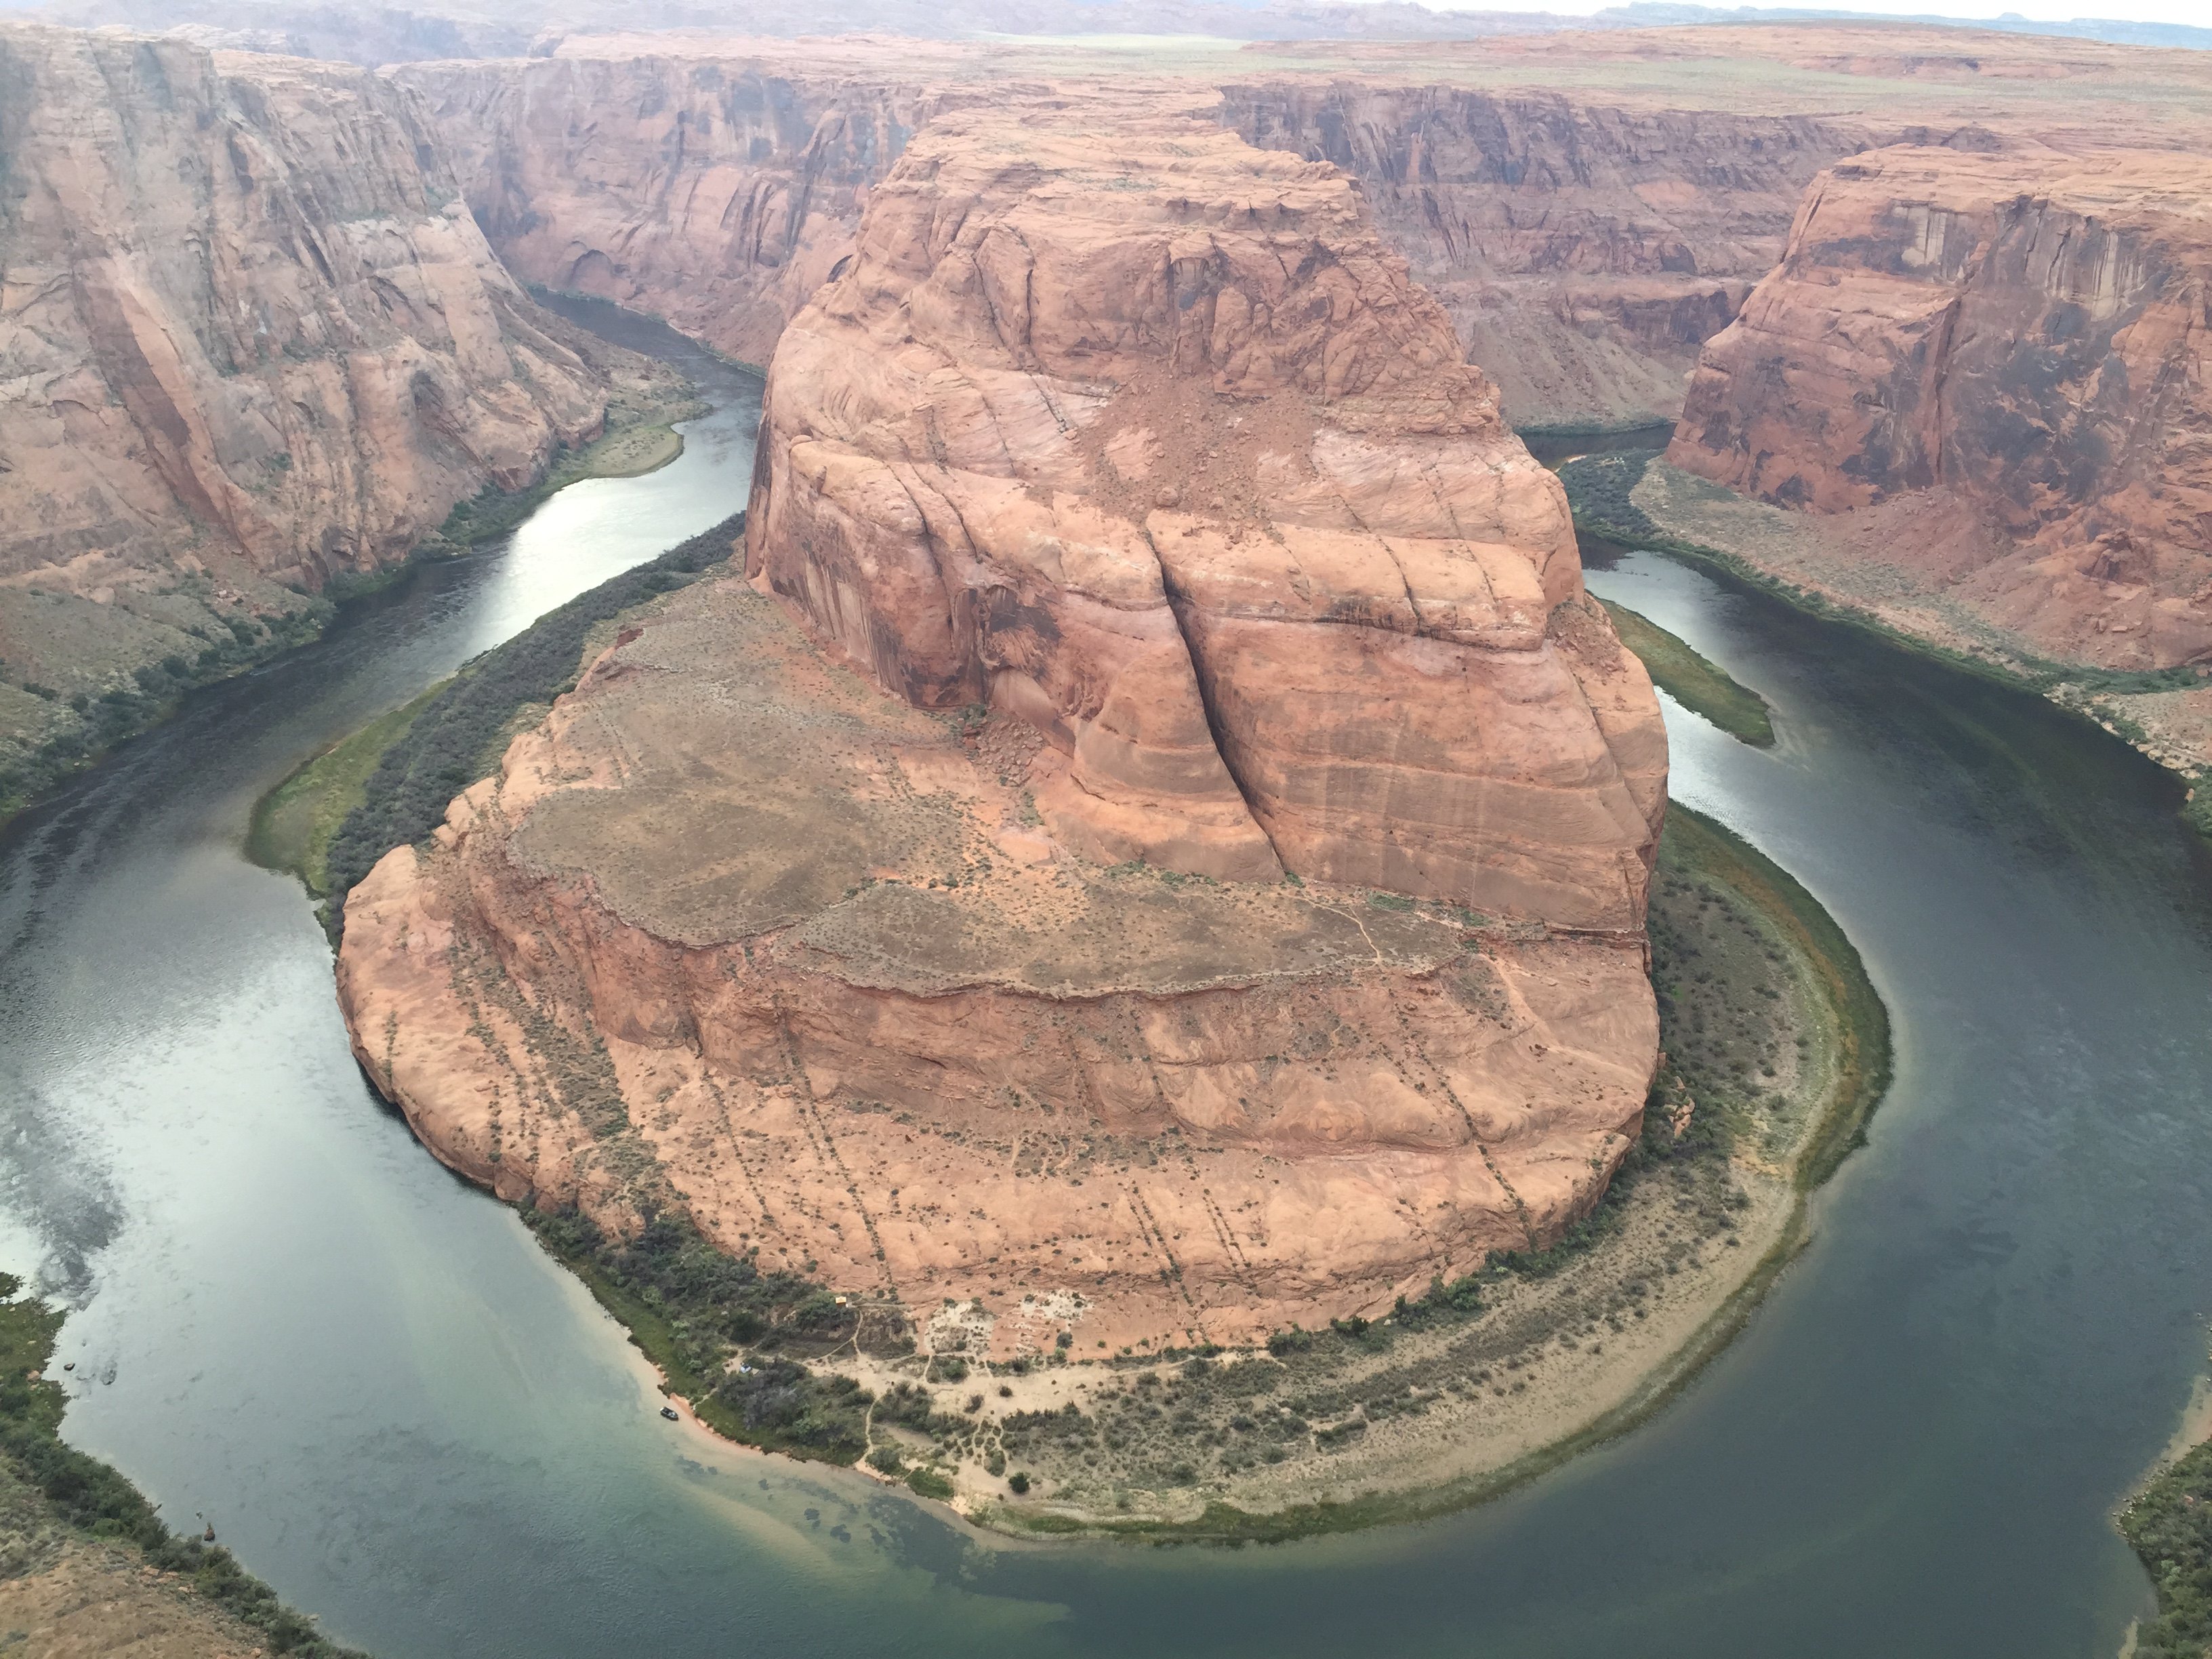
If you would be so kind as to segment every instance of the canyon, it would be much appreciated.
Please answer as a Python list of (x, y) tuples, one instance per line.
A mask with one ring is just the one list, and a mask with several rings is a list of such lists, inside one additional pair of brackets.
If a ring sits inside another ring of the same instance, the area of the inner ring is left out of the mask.
[(1671, 465), (1833, 526), (1838, 558), (1905, 568), (1946, 599), (2034, 653), (2106, 668), (2157, 671), (2212, 659), (2212, 406), (2206, 404), (2207, 284), (2212, 283), (2212, 168), (2194, 155), (2111, 149), (2079, 156), (2029, 148), (1972, 157), (1899, 146), (1840, 162), (1813, 185), (1779, 266), (1754, 289), (1741, 316), (1707, 345), (1667, 459)]
[[(1497, 382), (1516, 425), (1626, 426), (1672, 420), (1698, 350), (1774, 264), (1802, 189), (1821, 166), (1894, 133), (1861, 121), (1627, 107), (1602, 99), (1297, 76), (1224, 81), (1214, 117), (1253, 144), (1330, 161), (1359, 181), (1380, 232), (1454, 318), (1464, 352)], [(671, 42), (635, 36), (567, 42), (549, 59), (405, 65), (394, 77), (422, 94), (493, 246), (530, 282), (595, 295), (658, 314), (739, 359), (765, 364), (782, 327), (851, 246), (869, 192), (933, 113), (1000, 97), (988, 60), (959, 45)]]
[(423, 848), (396, 848), (349, 898), (338, 982), (362, 1062), (442, 1158), (509, 1196), (580, 1205), (617, 1234), (675, 1202), (717, 1243), (914, 1310), (991, 1303), (988, 1348), (1237, 1341), (1390, 1303), (1557, 1234), (1591, 1204), (1638, 1132), (1657, 1043), (1640, 928), (1664, 795), (1665, 742), (1648, 679), (1583, 590), (1563, 494), (1498, 418), (1495, 396), (1334, 167), (1249, 147), (1199, 115), (1057, 97), (939, 115), (871, 197), (852, 259), (784, 331), (770, 373), (741, 580), (702, 584), (635, 620)]
[(673, 377), (544, 313), (500, 264), (467, 211), (415, 99), (389, 81), (355, 68), (32, 26), (0, 26), (0, 157), (8, 183), (0, 216), (0, 771), (27, 764), (43, 744), (84, 747), (88, 700), (164, 694), (297, 634), (311, 595), (337, 576), (369, 574), (404, 558), (463, 499), (532, 483), (557, 450), (597, 435), (611, 407), (670, 397)]
[(404, 66), (390, 78), (417, 94), (453, 163), (459, 188), (501, 260), (527, 283), (598, 296), (656, 316), (738, 361), (765, 366), (785, 325), (847, 254), (871, 187), (882, 179), (916, 128), (960, 96), (926, 76), (941, 54), (925, 45), (852, 62), (841, 51), (791, 46), (769, 58), (697, 54), (641, 40), (632, 52)]
[(2212, 107), (2212, 82), (2196, 55), (1914, 27), (1803, 24), (1739, 30), (1635, 29), (1510, 35), (1462, 43), (1327, 42), (1231, 47), (1167, 40), (1054, 47), (1016, 40), (773, 40), (711, 34), (568, 33), (527, 60), (405, 63), (389, 73), (422, 95), (493, 246), (526, 281), (595, 294), (664, 316), (733, 356), (765, 364), (779, 331), (850, 246), (867, 194), (931, 113), (1051, 85), (1090, 84), (1103, 96), (1206, 96), (1214, 118), (1253, 143), (1334, 163), (1358, 182), (1380, 233), (1452, 316), (1468, 359), (1485, 368), (1517, 428), (1621, 428), (1674, 422), (1699, 352), (1779, 261), (1803, 192), (1822, 169), (1865, 150), (1904, 143), (1976, 154), (2016, 145), (2185, 150)]
[[(27, 732), (128, 677), (149, 694), (332, 580), (392, 565), (477, 490), (514, 490), (672, 381), (533, 305), (525, 283), (616, 301), (768, 371), (751, 504), (729, 569), (605, 630), (550, 713), (534, 708), (428, 842), (392, 850), (348, 902), (337, 980), (357, 1060), (441, 1160), (501, 1196), (628, 1238), (677, 1215), (727, 1257), (816, 1280), (936, 1352), (1030, 1362), (1053, 1350), (1228, 1346), (1383, 1314), (1570, 1232), (1638, 1140), (1661, 1054), (1645, 921), (1666, 796), (1666, 739), (1649, 678), (1585, 591), (1565, 495), (1514, 433), (1681, 423), (1643, 488), (1791, 526), (1844, 520), (1886, 568), (1942, 563), (1945, 599), (2050, 655), (2132, 672), (2190, 667), (2206, 654), (2200, 462), (2202, 71), (2074, 41), (1960, 49), (1937, 32), (1803, 27), (1693, 46), (1676, 30), (1425, 46), (1085, 48), (592, 34), (539, 40), (532, 57), (349, 66), (20, 26), (0, 36), (31, 112), (8, 132), (9, 389), (0, 418), (24, 620), (0, 644)], [(82, 612), (138, 629), (104, 657), (53, 620)], [(2116, 87), (2159, 89), (2104, 119)]]

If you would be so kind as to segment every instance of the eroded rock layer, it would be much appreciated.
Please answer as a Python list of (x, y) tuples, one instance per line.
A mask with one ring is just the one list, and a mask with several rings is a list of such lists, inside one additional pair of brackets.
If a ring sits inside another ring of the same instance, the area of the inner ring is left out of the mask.
[(395, 78), (421, 94), (453, 155), (466, 198), (502, 257), (526, 281), (607, 299), (657, 316), (739, 361), (765, 365), (783, 326), (849, 247), (870, 188), (889, 170), (913, 130), (951, 96), (878, 59), (842, 67), (833, 57), (788, 52), (775, 57), (690, 57), (670, 52), (407, 66)]
[(1083, 103), (1046, 114), (954, 112), (925, 131), (872, 200), (854, 258), (786, 331), (769, 380), (749, 539), (749, 568), (891, 690), (926, 708), (986, 702), (1030, 720), (1056, 751), (1037, 803), (1055, 834), (1091, 853), (1236, 880), (1297, 875), (1369, 884), (1582, 927), (1636, 928), (1663, 792), (1664, 742), (1647, 684), (1585, 598), (1563, 492), (1502, 422), (1487, 380), (1462, 362), (1448, 318), (1376, 238), (1346, 179), (1332, 167), (1254, 149), (1205, 121), (1111, 115)]
[(1207, 122), (1044, 105), (945, 115), (917, 137), (870, 204), (854, 259), (787, 331), (772, 366), (748, 559), (758, 580), (697, 586), (638, 618), (425, 847), (391, 853), (349, 897), (338, 980), (358, 1055), (441, 1158), (508, 1196), (579, 1203), (619, 1231), (647, 1208), (680, 1203), (716, 1242), (914, 1309), (978, 1296), (1095, 1343), (1240, 1339), (1376, 1306), (1559, 1231), (1595, 1201), (1638, 1128), (1657, 1036), (1641, 939), (1645, 874), (1663, 799), (1664, 741), (1649, 681), (1587, 599), (1558, 487), (1498, 422), (1488, 383), (1461, 362), (1447, 319), (1379, 246), (1334, 168), (1249, 148)]
[[(2105, 151), (2076, 157), (2032, 148), (1993, 156), (1899, 146), (1838, 164), (1810, 187), (1780, 266), (1756, 289), (1736, 322), (1708, 345), (1668, 459), (1677, 466), (1809, 515), (1875, 514), (1884, 522), (1882, 557), (1926, 575), (1970, 611), (2052, 655), (2142, 670), (2212, 659), (2212, 163), (2172, 152)], [(1905, 514), (1902, 499), (1917, 495), (1929, 510)]]
[[(774, 603), (733, 580), (679, 595), (605, 656), (542, 729), (516, 741), (501, 775), (458, 801), (433, 847), (392, 852), (350, 897), (338, 981), (359, 1057), (441, 1159), (508, 1198), (580, 1205), (620, 1231), (645, 1207), (680, 1204), (717, 1243), (916, 1310), (979, 1295), (1007, 1315), (1026, 1297), (1091, 1348), (1151, 1339), (1235, 1340), (1374, 1305), (1556, 1232), (1587, 1206), (1635, 1133), (1657, 1038), (1638, 943), (1554, 938), (1540, 928), (1469, 930), (1453, 915), (1313, 885), (1206, 882), (1073, 857), (1024, 811), (1034, 734), (1003, 716), (976, 725), (912, 711), (807, 642)], [(1004, 1344), (1040, 1340), (1002, 1317)]]
[(1869, 122), (1644, 107), (1586, 95), (1505, 94), (1431, 84), (1401, 87), (1348, 81), (1236, 83), (1224, 88), (1223, 121), (1252, 143), (1329, 161), (1360, 181), (1382, 234), (1451, 313), (1468, 356), (1498, 382), (1515, 423), (1672, 422), (1703, 343), (1730, 321), (1753, 284), (1775, 264), (1802, 190), (1819, 169), (1878, 140)]
[[(1633, 107), (1553, 94), (1501, 95), (1444, 87), (1304, 79), (1227, 82), (1212, 115), (1252, 143), (1329, 161), (1360, 182), (1384, 236), (1448, 308), (1467, 354), (1504, 387), (1504, 408), (1516, 423), (1614, 423), (1673, 419), (1698, 350), (1777, 258), (1802, 187), (1828, 161), (1899, 135), (1894, 125)], [(933, 111), (1000, 100), (972, 52), (930, 43), (853, 43), (831, 52), (783, 41), (660, 43), (629, 37), (567, 42), (550, 59), (408, 65), (397, 76), (425, 96), (492, 244), (527, 281), (596, 294), (653, 313), (743, 360), (766, 363), (782, 326), (846, 252), (868, 195)], [(1125, 95), (1154, 98), (1159, 85), (1132, 81)]]
[(411, 98), (366, 70), (276, 58), (210, 53), (180, 41), (0, 26), (0, 579), (26, 579), (52, 567), (86, 566), (85, 588), (130, 580), (127, 571), (241, 560), (251, 571), (313, 587), (336, 569), (366, 569), (404, 554), (459, 500), (490, 484), (517, 488), (538, 477), (553, 447), (596, 432), (608, 383), (501, 268), (471, 217)]

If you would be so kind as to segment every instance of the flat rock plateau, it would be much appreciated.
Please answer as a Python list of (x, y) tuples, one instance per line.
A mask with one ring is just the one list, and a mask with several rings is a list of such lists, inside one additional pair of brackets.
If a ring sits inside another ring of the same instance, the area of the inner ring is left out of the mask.
[[(1081, 1346), (1238, 1341), (1367, 1309), (1554, 1237), (1593, 1203), (1638, 1132), (1657, 1043), (1641, 926), (1664, 793), (1665, 740), (1648, 678), (1584, 593), (1562, 490), (1498, 419), (1493, 388), (1461, 359), (1448, 318), (1380, 245), (1345, 176), (1170, 108), (1137, 115), (1078, 96), (941, 114), (872, 195), (852, 257), (783, 334), (771, 369), (742, 582), (702, 586), (635, 622), (424, 848), (395, 849), (349, 898), (339, 984), (361, 1059), (441, 1158), (510, 1197), (578, 1203), (616, 1232), (672, 1199), (716, 1242), (915, 1309), (981, 1297), (1045, 1307)], [(1002, 1321), (996, 1351), (1036, 1340)]]

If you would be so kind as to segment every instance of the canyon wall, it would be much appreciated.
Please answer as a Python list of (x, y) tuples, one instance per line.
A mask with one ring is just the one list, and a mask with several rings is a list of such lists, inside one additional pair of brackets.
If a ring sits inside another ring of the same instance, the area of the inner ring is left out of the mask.
[(717, 1242), (909, 1310), (927, 1346), (940, 1306), (990, 1314), (1001, 1355), (1069, 1331), (1080, 1351), (1144, 1341), (1251, 1341), (1281, 1326), (1367, 1310), (1559, 1233), (1594, 1203), (1638, 1132), (1657, 1043), (1641, 921), (1665, 790), (1665, 736), (1649, 680), (1585, 593), (1560, 489), (1499, 420), (1492, 388), (1331, 166), (1250, 148), (1201, 116), (1044, 97), (1015, 108), (944, 112), (872, 195), (851, 260), (783, 333), (771, 368), (744, 558), (754, 581), (708, 580), (632, 617), (568, 696), (453, 808), (431, 844), (391, 852), (349, 897), (338, 981), (357, 1054), (441, 1158), (509, 1197), (580, 1205), (616, 1231), (676, 1205)]
[[(1465, 355), (1491, 374), (1516, 424), (1630, 424), (1673, 419), (1698, 351), (1777, 259), (1802, 188), (1822, 166), (1897, 131), (1847, 120), (1639, 110), (1594, 99), (1305, 78), (1226, 83), (1216, 117), (1252, 144), (1329, 161), (1359, 181), (1384, 237), (1453, 315)], [(781, 328), (847, 252), (867, 197), (914, 131), (935, 112), (1004, 98), (961, 51), (919, 44), (902, 55), (871, 41), (842, 53), (758, 42), (657, 50), (635, 40), (571, 43), (553, 58), (518, 63), (410, 64), (394, 74), (425, 96), (492, 244), (526, 281), (592, 293), (648, 311), (743, 360), (765, 363)], [(1133, 79), (1120, 96), (1176, 95)]]
[(876, 65), (840, 70), (832, 59), (693, 57), (659, 52), (625, 57), (574, 55), (532, 61), (411, 64), (393, 77), (422, 98), (455, 163), (463, 192), (499, 253), (524, 281), (598, 296), (653, 314), (739, 361), (765, 365), (782, 327), (847, 252), (867, 198), (916, 127), (951, 97)]
[(155, 720), (178, 693), (312, 636), (323, 610), (311, 597), (336, 573), (367, 573), (404, 557), (465, 497), (538, 479), (555, 448), (598, 434), (611, 398), (653, 405), (681, 395), (674, 377), (541, 311), (501, 265), (469, 214), (412, 94), (362, 70), (273, 57), (210, 53), (185, 41), (0, 25), (0, 814), (42, 793), (84, 759)]
[(599, 429), (607, 378), (504, 272), (469, 216), (430, 130), (405, 92), (361, 70), (267, 57), (213, 55), (182, 43), (12, 26), (0, 30), (0, 164), (7, 193), (0, 207), (0, 580), (81, 562), (146, 565), (240, 559), (254, 572), (312, 586), (338, 569), (368, 569), (402, 555), (459, 500), (489, 484), (516, 488), (536, 477), (553, 448)]
[(1516, 425), (1671, 422), (1703, 343), (1730, 321), (1752, 286), (1776, 264), (1802, 188), (1820, 168), (1878, 140), (1866, 121), (1641, 107), (1583, 96), (1305, 80), (1226, 86), (1221, 118), (1250, 143), (1331, 161), (1359, 181), (1382, 235), (1450, 312), (1469, 361), (1480, 363), (1500, 386), (1506, 411)]
[(2106, 151), (2073, 155), (2029, 147), (1993, 156), (1899, 146), (1839, 163), (1810, 186), (1781, 262), (1705, 351), (1668, 459), (1676, 466), (1814, 518), (1878, 532), (1879, 557), (1918, 575), (1969, 611), (2049, 655), (2143, 670), (2212, 659), (2212, 163), (2175, 152)]

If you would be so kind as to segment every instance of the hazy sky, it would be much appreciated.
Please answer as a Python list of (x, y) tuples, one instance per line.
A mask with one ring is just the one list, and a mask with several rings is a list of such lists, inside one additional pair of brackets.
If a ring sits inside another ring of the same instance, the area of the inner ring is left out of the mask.
[[(1962, 19), (1993, 18), (2008, 12), (2039, 21), (2066, 21), (2082, 16), (2122, 19), (2212, 27), (2212, 4), (2206, 0), (1705, 0), (1710, 4), (1800, 4), (1878, 14), (1941, 15)], [(1425, 0), (1427, 4), (1477, 9), (1541, 9), (1564, 14), (1587, 15), (1614, 3), (1619, 0)]]

